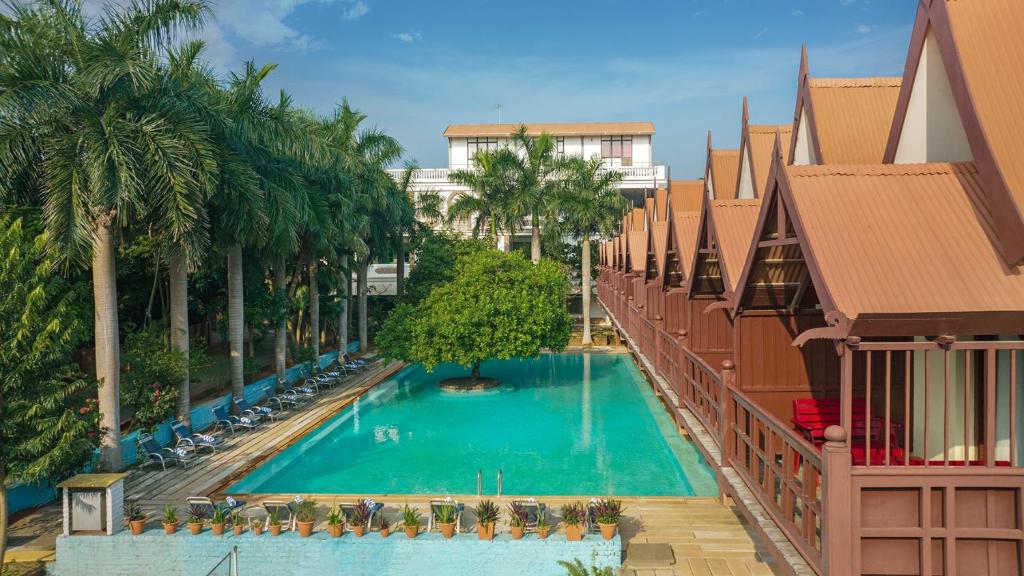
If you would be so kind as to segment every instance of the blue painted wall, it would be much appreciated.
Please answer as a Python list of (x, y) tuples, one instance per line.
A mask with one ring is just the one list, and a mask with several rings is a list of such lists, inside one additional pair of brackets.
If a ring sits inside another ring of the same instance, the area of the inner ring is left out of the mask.
[[(48, 484), (20, 485), (11, 486), (8, 492), (9, 509), (11, 514), (44, 504), (56, 498), (57, 494), (56, 490)], [(191, 412), (192, 427), (193, 431), (201, 431), (214, 424), (213, 407), (224, 406), (230, 408), (232, 400), (231, 394), (227, 394), (194, 406)], [(270, 376), (244, 386), (245, 399), (253, 403), (259, 402), (272, 393), (275, 387), (275, 376)], [(126, 467), (137, 463), (137, 442), (139, 433), (136, 431), (122, 436), (122, 446)], [(163, 447), (172, 444), (173, 438), (169, 421), (159, 424), (153, 436)], [(295, 381), (300, 379), (304, 370), (308, 370), (309, 362), (287, 368), (286, 375), (289, 381)], [(321, 368), (327, 367), (337, 359), (337, 351), (320, 355), (318, 363)], [(348, 350), (350, 354), (359, 350), (359, 341), (349, 343)]]
[[(208, 530), (195, 537), (183, 529), (169, 537), (157, 527), (137, 537), (124, 532), (114, 536), (80, 536), (60, 537), (57, 541), (57, 559), (51, 571), (52, 576), (112, 576), (142, 574), (149, 576), (206, 576), (234, 546), (238, 546), (238, 573), (247, 576), (289, 576), (331, 574), (349, 576), (471, 575), (478, 576), (565, 576), (566, 571), (558, 562), (579, 559), (587, 566), (619, 568), (621, 561), (621, 539), (605, 541), (598, 536), (590, 536), (579, 542), (569, 542), (559, 532), (542, 541), (533, 534), (517, 541), (501, 533), (492, 542), (478, 540), (476, 534), (463, 534), (447, 541), (435, 532), (410, 539), (401, 532), (382, 539), (376, 531), (358, 539), (350, 533), (334, 540), (321, 531), (302, 539), (295, 533), (285, 533), (276, 538), (266, 533), (257, 537), (248, 532), (240, 536), (213, 536)], [(225, 565), (214, 574), (229, 574)]]

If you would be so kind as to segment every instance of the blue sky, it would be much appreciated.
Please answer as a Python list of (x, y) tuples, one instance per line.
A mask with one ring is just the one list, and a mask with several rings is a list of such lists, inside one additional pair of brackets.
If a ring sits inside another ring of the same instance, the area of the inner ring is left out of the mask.
[(495, 105), (501, 103), (503, 121), (652, 120), (656, 125), (655, 159), (672, 166), (673, 178), (693, 178), (702, 176), (706, 130), (713, 130), (717, 147), (737, 146), (742, 96), (749, 96), (753, 123), (791, 123), (800, 44), (808, 43), (812, 74), (823, 76), (901, 75), (918, 0), (688, 0), (666, 1), (458, 0), (442, 2), (415, 0), (215, 0), (217, 20), (204, 35), (211, 46), (208, 55), (220, 71), (236, 68), (246, 59), (280, 64), (267, 86), (289, 90), (300, 105), (327, 112), (344, 98), (370, 116), (369, 122), (401, 139), (409, 158), (426, 167), (446, 165), (448, 151), (441, 133), (448, 123), (496, 122)]

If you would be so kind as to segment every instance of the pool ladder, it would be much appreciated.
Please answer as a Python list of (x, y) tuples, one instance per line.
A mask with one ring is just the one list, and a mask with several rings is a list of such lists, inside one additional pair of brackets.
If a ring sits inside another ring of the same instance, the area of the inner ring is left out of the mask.
[[(503, 470), (499, 468), (497, 475), (497, 496), (499, 499), (502, 495), (503, 483)], [(477, 496), (482, 498), (483, 480), (482, 469), (478, 469), (477, 478)]]

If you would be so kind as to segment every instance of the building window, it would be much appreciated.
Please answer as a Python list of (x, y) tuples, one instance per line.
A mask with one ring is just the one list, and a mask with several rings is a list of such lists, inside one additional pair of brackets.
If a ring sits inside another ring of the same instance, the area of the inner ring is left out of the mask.
[(498, 138), (480, 137), (476, 137), (467, 139), (468, 155), (468, 160), (471, 165), (475, 164), (475, 157), (478, 152), (483, 151), (496, 151), (499, 145)]
[(620, 166), (633, 166), (633, 136), (601, 136), (601, 158), (602, 158)]
[(556, 155), (560, 157), (565, 155), (565, 141), (564, 137), (556, 137)]

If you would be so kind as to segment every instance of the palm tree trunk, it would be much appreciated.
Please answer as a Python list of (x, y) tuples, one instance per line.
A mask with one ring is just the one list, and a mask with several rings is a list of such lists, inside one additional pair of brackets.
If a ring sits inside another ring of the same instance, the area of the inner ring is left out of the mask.
[[(287, 319), (285, 314), (281, 313), (280, 318), (275, 330), (275, 371), (279, 379), (283, 381), (285, 377), (286, 364), (287, 360), (287, 329), (286, 325)], [(274, 268), (274, 273), (273, 284), (275, 292), (275, 297), (278, 297), (286, 291), (285, 256), (280, 256)]]
[(351, 277), (348, 267), (348, 255), (343, 255), (340, 259), (340, 264), (343, 270), (342, 275), (340, 299), (338, 350), (340, 355), (347, 353), (349, 320), (349, 296)]
[(320, 341), (319, 292), (317, 275), (318, 273), (318, 259), (315, 254), (311, 254), (309, 262), (309, 280), (310, 332), (310, 341), (312, 352), (312, 360), (314, 363), (318, 360), (320, 353)]
[(114, 472), (120, 471), (124, 468), (121, 441), (119, 383), (120, 369), (115, 250), (111, 216), (103, 218), (96, 224), (93, 251), (93, 267), (96, 376), (100, 383), (98, 395), (98, 401), (104, 433), (100, 445), (100, 464), (104, 470)]
[(369, 257), (360, 258), (358, 274), (358, 283), (357, 288), (358, 292), (359, 318), (359, 347), (361, 352), (365, 352), (368, 348), (368, 321), (367, 280)]
[(188, 362), (190, 345), (189, 338), (188, 305), (187, 295), (188, 283), (188, 271), (185, 257), (181, 254), (172, 257), (169, 270), (170, 282), (170, 339), (172, 349), (181, 353), (185, 361), (185, 368), (182, 379), (179, 383), (179, 393), (176, 410), (177, 420), (190, 427), (190, 378)]
[(589, 236), (584, 236), (582, 240), (582, 245), (581, 270), (580, 277), (581, 281), (583, 325), (582, 346), (592, 345), (590, 310), (591, 306), (591, 250), (590, 245), (591, 241)]
[(404, 292), (405, 259), (405, 239), (400, 234), (397, 246), (396, 284), (396, 295), (400, 297)]
[(539, 219), (535, 213), (532, 217), (531, 244), (531, 259), (534, 264), (538, 263), (541, 258), (541, 233)]
[(244, 374), (243, 351), (244, 324), (242, 262), (242, 250), (240, 244), (236, 244), (228, 250), (228, 302), (230, 354), (230, 370), (232, 394), (237, 398), (242, 398), (244, 391)]

